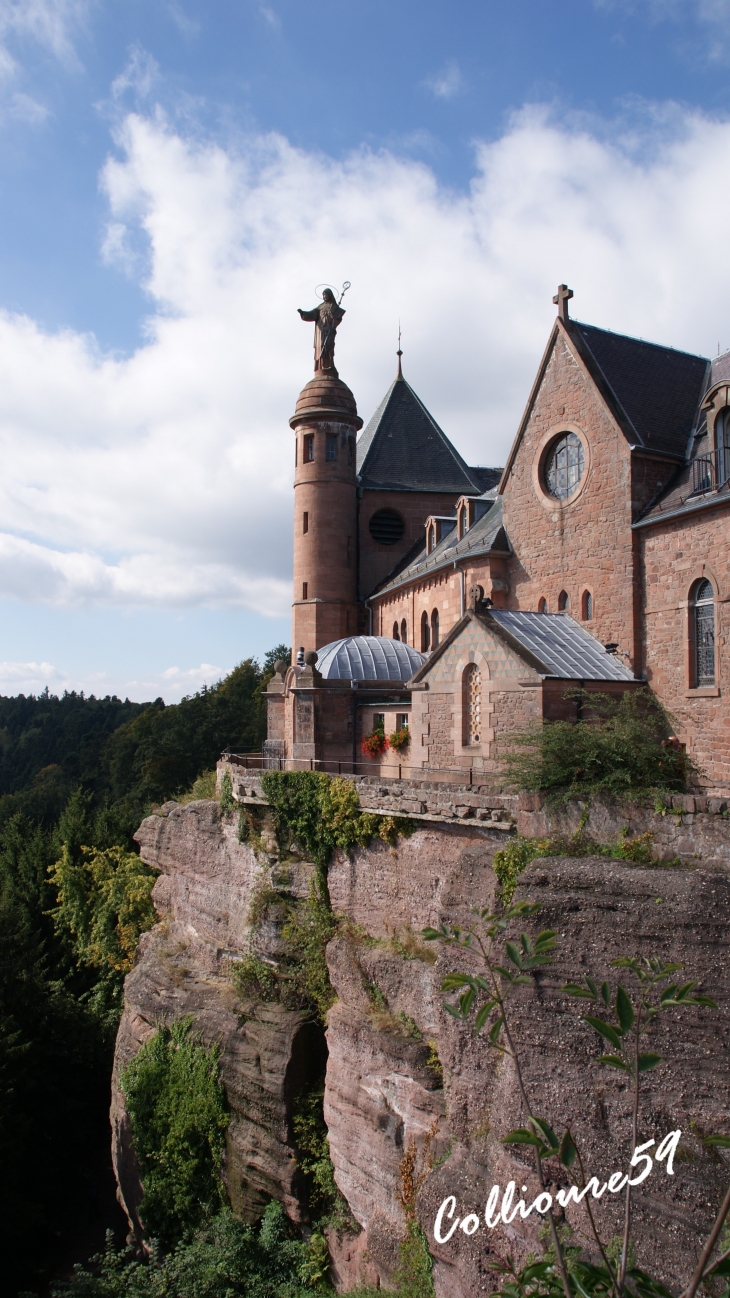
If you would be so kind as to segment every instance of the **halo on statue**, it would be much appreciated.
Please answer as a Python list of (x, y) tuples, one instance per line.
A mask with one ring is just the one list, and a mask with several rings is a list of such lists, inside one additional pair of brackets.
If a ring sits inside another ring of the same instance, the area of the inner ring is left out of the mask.
[[(323, 300), (323, 290), (329, 288), (337, 298), (338, 290), (331, 283), (325, 282), (320, 284), (316, 287), (315, 291), (320, 300)], [(351, 286), (351, 281), (344, 281), (337, 300), (339, 305), (346, 292)]]

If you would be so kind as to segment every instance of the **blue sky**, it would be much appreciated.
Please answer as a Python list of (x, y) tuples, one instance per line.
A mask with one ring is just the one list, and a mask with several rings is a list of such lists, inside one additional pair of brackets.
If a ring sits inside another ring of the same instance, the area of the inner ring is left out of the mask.
[(554, 284), (565, 278), (575, 287), (577, 317), (705, 354), (730, 345), (726, 257), (730, 140), (730, 0), (529, 0), (521, 4), (380, 0), (274, 0), (270, 3), (173, 0), (0, 0), (0, 493), (0, 692), (71, 687), (171, 700), (288, 637), (291, 484), (289, 414), (310, 367), (310, 339), (294, 309), (312, 305), (315, 284), (353, 280), (337, 358), (366, 420), (391, 379), (398, 319), (403, 321), (406, 374), (470, 462), (502, 464), (552, 317)]

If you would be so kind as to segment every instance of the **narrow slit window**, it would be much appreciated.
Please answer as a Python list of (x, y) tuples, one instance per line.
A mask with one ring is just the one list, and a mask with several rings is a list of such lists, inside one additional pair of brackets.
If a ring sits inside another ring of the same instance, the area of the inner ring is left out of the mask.
[(393, 631), (392, 638), (396, 641), (400, 639), (398, 622), (396, 621), (393, 625)]
[(302, 600), (308, 600), (308, 583), (303, 581), (302, 588)]
[(337, 458), (337, 437), (333, 435), (328, 434), (326, 440), (326, 462), (334, 462)]
[(714, 588), (709, 580), (705, 579), (698, 583), (694, 596), (694, 637), (695, 683), (697, 687), (713, 686), (715, 682), (715, 621)]
[(309, 515), (308, 511), (303, 511), (303, 533), (308, 533), (309, 527)]
[(464, 675), (464, 742), (466, 746), (480, 744), (481, 734), (481, 674), (476, 664), (470, 664), (466, 669)]
[(405, 618), (401, 622), (400, 633), (400, 637), (402, 642), (407, 644), (407, 622)]
[(570, 606), (569, 595), (563, 589), (558, 598), (558, 611), (568, 611)]
[(313, 462), (315, 458), (314, 439), (314, 434), (307, 434), (304, 438), (304, 462)]
[(593, 597), (591, 591), (585, 591), (582, 598), (582, 619), (589, 621), (593, 619)]
[(430, 630), (428, 616), (427, 612), (424, 611), (421, 618), (421, 653), (428, 653), (430, 646)]
[(434, 650), (438, 647), (439, 641), (439, 614), (437, 609), (434, 609), (431, 616), (431, 646)]

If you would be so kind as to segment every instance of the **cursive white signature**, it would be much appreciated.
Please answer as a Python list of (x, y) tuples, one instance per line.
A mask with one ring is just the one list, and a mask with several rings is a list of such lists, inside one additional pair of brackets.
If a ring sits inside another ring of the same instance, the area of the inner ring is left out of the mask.
[[(654, 1138), (635, 1148), (630, 1163), (631, 1169), (643, 1164), (637, 1175), (632, 1178), (621, 1172), (614, 1172), (602, 1186), (594, 1175), (581, 1190), (575, 1185), (557, 1191), (555, 1196), (544, 1190), (528, 1205), (522, 1198), (512, 1207), (517, 1184), (512, 1180), (506, 1186), (499, 1209), (500, 1185), (493, 1185), (485, 1207), (484, 1220), (487, 1227), (493, 1229), (501, 1224), (509, 1225), (518, 1213), (524, 1220), (534, 1211), (539, 1215), (545, 1215), (553, 1205), (554, 1200), (564, 1208), (571, 1202), (580, 1203), (589, 1190), (594, 1199), (600, 1199), (606, 1190), (616, 1195), (627, 1185), (638, 1186), (651, 1174), (654, 1165), (652, 1157), (646, 1152), (657, 1143)], [(469, 1213), (466, 1217), (453, 1220), (456, 1207), (456, 1197), (450, 1194), (441, 1204), (435, 1218), (433, 1233), (436, 1243), (447, 1243), (459, 1227), (469, 1237), (480, 1228), (481, 1218), (475, 1213)], [(658, 1161), (666, 1159), (666, 1171), (669, 1176), (674, 1174), (673, 1162), (681, 1134), (679, 1129), (667, 1134), (654, 1151), (654, 1159)], [(445, 1234), (441, 1232), (445, 1219), (452, 1223)], [(526, 1193), (527, 1187), (522, 1185), (522, 1194)]]

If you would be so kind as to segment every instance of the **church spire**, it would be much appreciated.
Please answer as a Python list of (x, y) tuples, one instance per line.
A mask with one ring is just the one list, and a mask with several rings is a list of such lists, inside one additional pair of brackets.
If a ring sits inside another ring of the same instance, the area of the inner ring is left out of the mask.
[(398, 342), (398, 348), (397, 352), (398, 360), (398, 368), (397, 379), (403, 379), (401, 359), (403, 353), (401, 347), (401, 327), (399, 321)]

